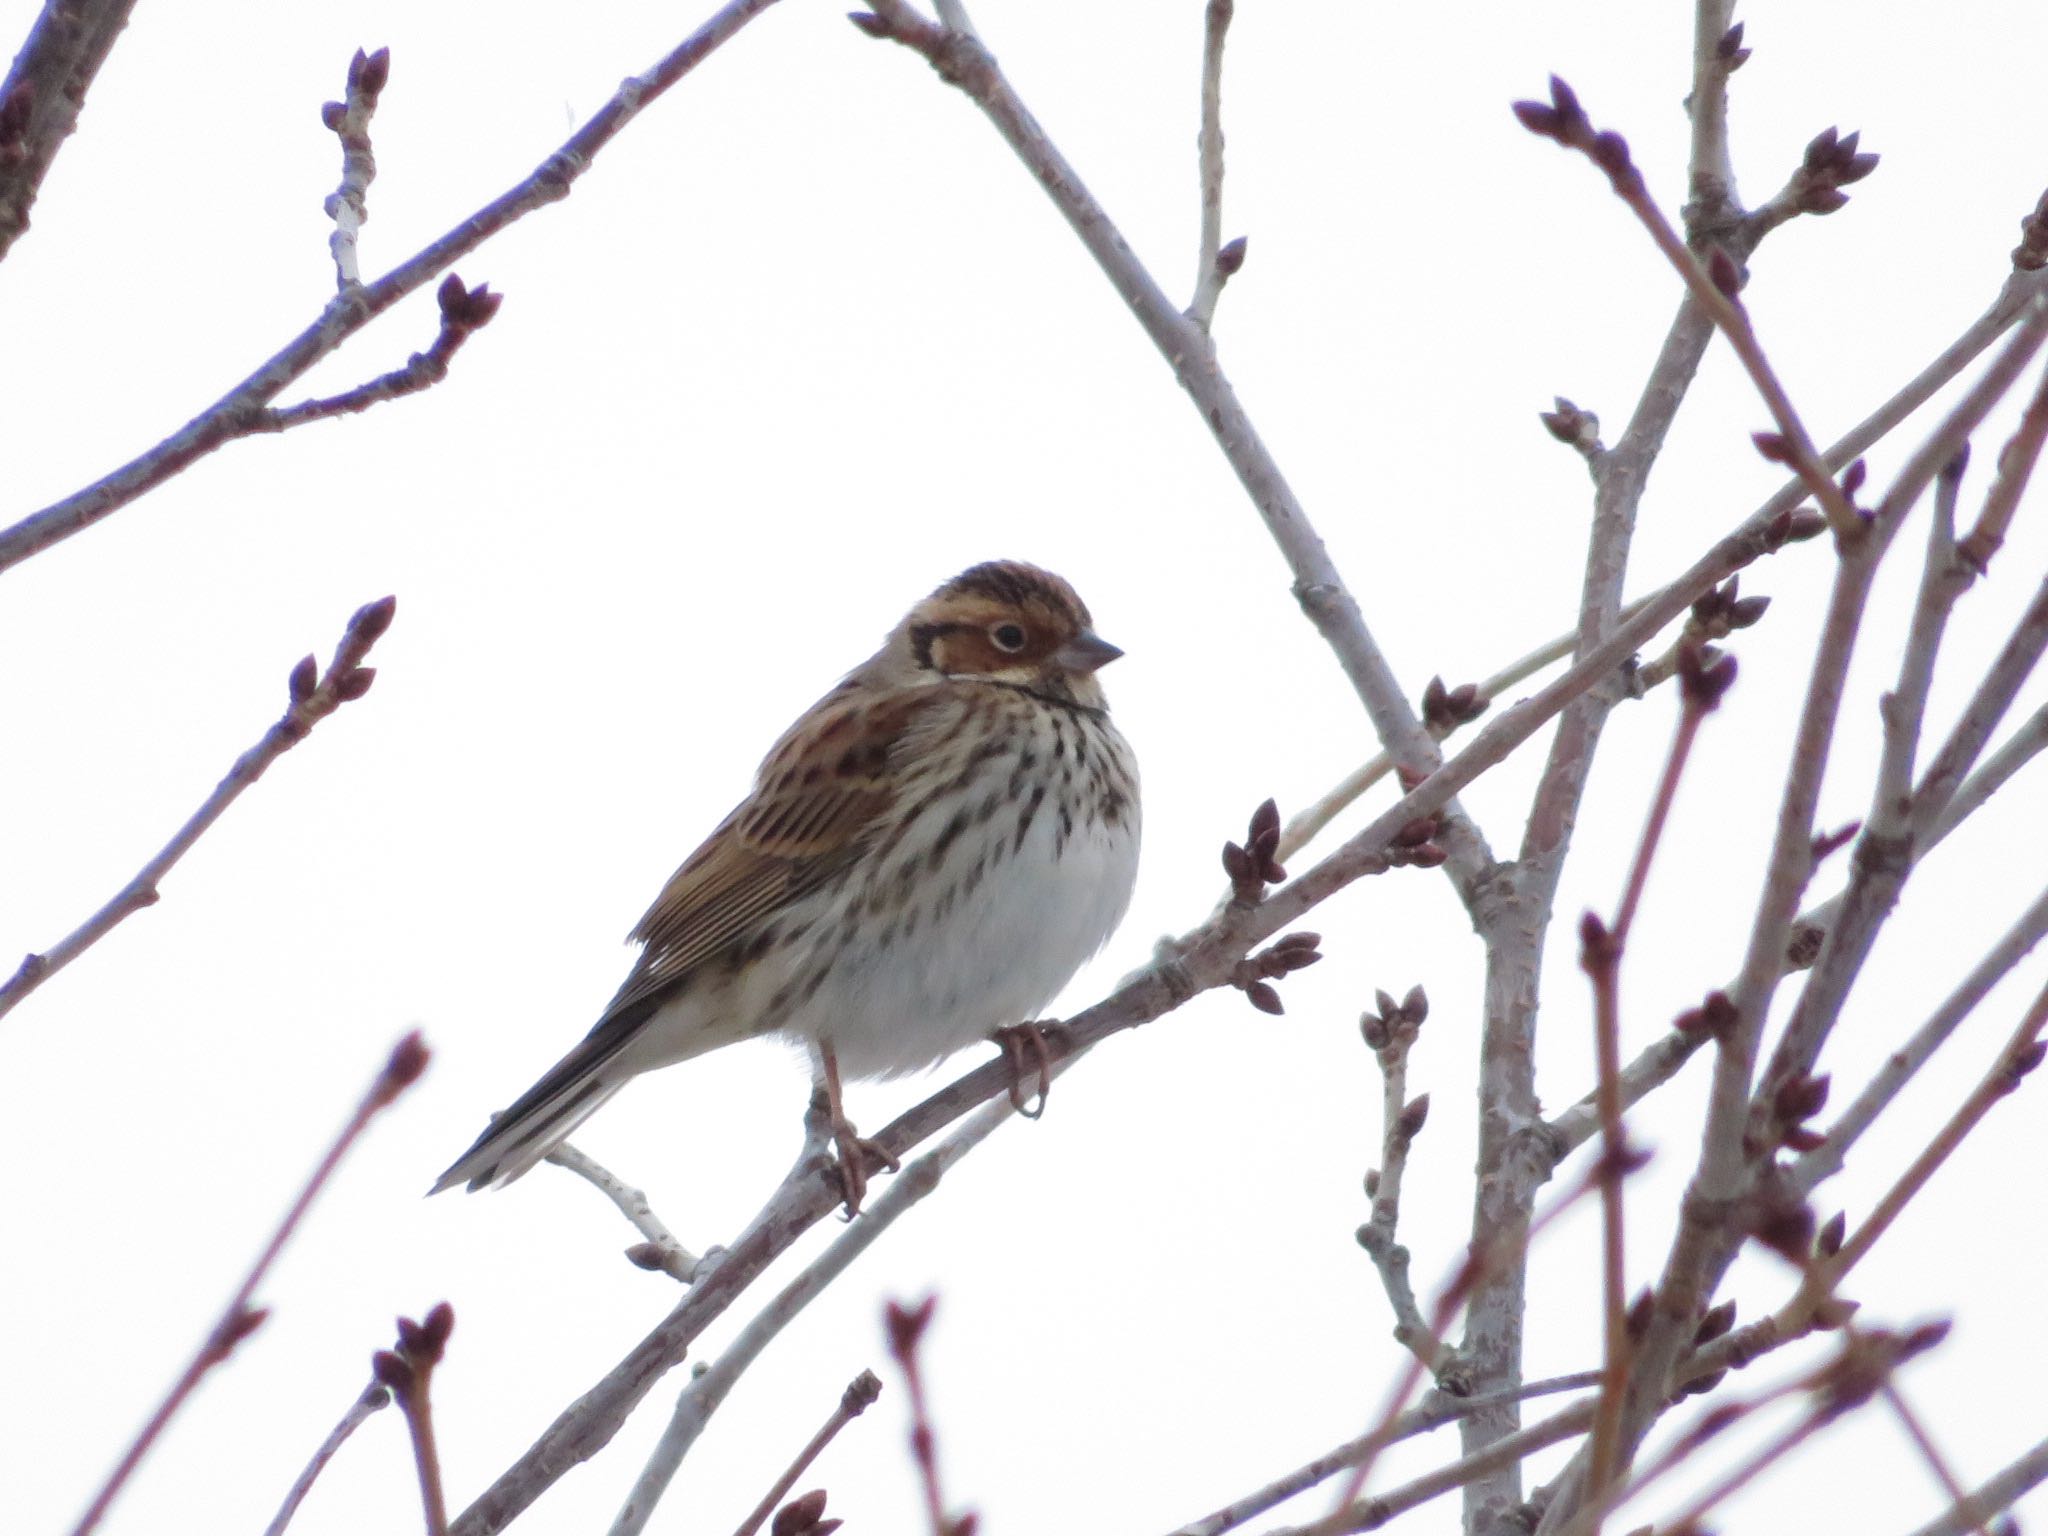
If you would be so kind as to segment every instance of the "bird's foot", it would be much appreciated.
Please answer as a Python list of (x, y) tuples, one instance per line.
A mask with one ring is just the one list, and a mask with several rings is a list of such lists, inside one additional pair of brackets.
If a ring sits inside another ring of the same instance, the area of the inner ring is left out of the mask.
[[(1009, 1095), (1013, 1109), (1026, 1118), (1036, 1119), (1043, 1113), (1049, 1090), (1052, 1062), (1069, 1049), (1065, 1025), (1054, 1022), (1028, 1022), (995, 1030), (991, 1038), (998, 1046), (1011, 1072)], [(1037, 1078), (1036, 1102), (1025, 1093), (1027, 1073), (1035, 1070)]]
[(860, 1212), (871, 1173), (883, 1170), (895, 1172), (900, 1170), (901, 1163), (877, 1141), (861, 1136), (851, 1122), (842, 1118), (832, 1122), (831, 1129), (836, 1155), (828, 1166), (830, 1175), (837, 1180), (843, 1195), (845, 1219), (850, 1220)]

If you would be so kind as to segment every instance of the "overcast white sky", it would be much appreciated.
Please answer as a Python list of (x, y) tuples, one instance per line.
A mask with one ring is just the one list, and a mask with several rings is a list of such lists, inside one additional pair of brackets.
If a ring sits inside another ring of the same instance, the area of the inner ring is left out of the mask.
[[(1064, 1002), (1079, 1007), (1210, 908), (1220, 845), (1267, 794), (1295, 810), (1372, 750), (1362, 711), (1289, 596), (1283, 565), (1171, 377), (1042, 196), (966, 101), (823, 5), (787, 0), (630, 128), (574, 192), (457, 266), (508, 297), (441, 388), (357, 419), (241, 444), (5, 579), (0, 614), (0, 951), (47, 946), (127, 879), (283, 705), (285, 672), (369, 597), (399, 595), (375, 690), (277, 767), (165, 885), (163, 900), (0, 1024), (0, 1479), (10, 1532), (64, 1529), (182, 1361), (390, 1041), (419, 1025), (437, 1053), (428, 1078), (359, 1150), (260, 1296), (276, 1315), (189, 1408), (114, 1512), (109, 1532), (258, 1532), (404, 1313), (451, 1299), (459, 1322), (436, 1396), (452, 1504), (462, 1507), (669, 1308), (675, 1285), (619, 1259), (632, 1233), (592, 1191), (551, 1169), (493, 1196), (418, 1197), (485, 1120), (585, 1029), (629, 962), (619, 941), (673, 865), (734, 802), (772, 737), (938, 580), (983, 557), (1030, 558), (1071, 578), (1126, 656), (1104, 678), (1146, 773), (1146, 855), (1130, 921)], [(1283, 1020), (1219, 993), (1105, 1049), (1061, 1083), (1043, 1122), (1006, 1127), (780, 1341), (713, 1422), (652, 1530), (729, 1532), (864, 1365), (884, 1371), (885, 1398), (812, 1473), (856, 1534), (920, 1529), (899, 1385), (882, 1360), (881, 1300), (940, 1291), (930, 1367), (950, 1491), (990, 1532), (1161, 1533), (1363, 1428), (1400, 1356), (1355, 1228), (1378, 1142), (1377, 1083), (1354, 1022), (1374, 989), (1426, 984), (1435, 1005), (1410, 1078), (1436, 1105), (1410, 1171), (1404, 1232), (1424, 1286), (1452, 1267), (1469, 1214), (1478, 949), (1442, 878), (1411, 872), (1367, 883), (1317, 914), (1328, 960), (1286, 984)], [(1682, 200), (1688, 5), (1418, 7), (1241, 0), (1226, 71), (1227, 233), (1252, 240), (1216, 325), (1223, 360), (1409, 687), (1482, 675), (1570, 621), (1589, 502), (1583, 469), (1535, 420), (1563, 392), (1620, 428), (1677, 299), (1674, 279), (1588, 166), (1521, 132), (1506, 108), (1557, 70), (1631, 143), (1667, 208)], [(320, 115), (356, 46), (391, 46), (363, 266), (380, 273), (519, 177), (708, 6), (294, 5), (141, 5), (0, 280), (0, 517), (11, 522), (150, 446), (300, 330), (333, 288), (321, 204), (339, 169)], [(1944, 346), (1996, 293), (2020, 219), (2048, 181), (2048, 14), (1991, 0), (1944, 16), (1903, 3), (1754, 6), (1733, 109), (1738, 170), (1751, 201), (1774, 190), (1817, 129), (1860, 127), (1884, 163), (1844, 212), (1773, 236), (1748, 297), (1815, 434), (1831, 438)], [(2043, 1436), (2038, 1105), (1999, 1112), (1856, 1278), (1871, 1319), (1957, 1318), (1953, 1340), (1906, 1381), (1967, 1480)], [(1829, 557), (1816, 542), (1744, 577), (1776, 600), (1686, 785), (1624, 983), (1631, 1047), (1736, 967)], [(1019, 88), (1171, 292), (1192, 286), (1199, 0), (982, 2), (975, 17)], [(641, 1082), (580, 1136), (698, 1246), (729, 1238), (794, 1153), (806, 1083), (794, 1056), (760, 1045)], [(1840, 1100), (2035, 894), (2044, 800), (2036, 771), (1917, 877), (1830, 1054)], [(1590, 1086), (1590, 1026), (1570, 920), (1613, 902), (1675, 707), (1663, 696), (1617, 714), (1562, 896), (1539, 1070), (1552, 1109)], [(1669, 576), (1776, 487), (1746, 442), (1764, 414), (1718, 347), (1645, 501), (1633, 590)], [(1889, 1420), (1847, 1424), (1731, 1510), (1730, 1528), (1908, 1531), (1941, 1502)], [(1821, 1205), (1865, 1211), (1985, 1063), (2042, 974), (2038, 957), (1977, 1016)], [(298, 1518), (301, 1536), (414, 1527), (410, 1460), (394, 1413), (351, 1443)], [(1531, 1375), (1585, 1368), (1597, 1354), (1596, 1232), (1569, 1222), (1545, 1240), (1532, 1276)], [(1944, 719), (2033, 589), (2048, 543), (2028, 508), (1985, 588), (1965, 601), (1935, 694)], [(1862, 814), (1876, 718), (1920, 538), (1893, 555), (1822, 820)], [(1632, 1190), (1631, 1277), (1652, 1273), (1694, 1145), (1696, 1074), (1638, 1116), (1658, 1161)], [(519, 1529), (602, 1530), (666, 1416), (675, 1377), (596, 1463), (568, 1475)], [(322, 369), (323, 393), (393, 367), (434, 333), (422, 293)], [(1498, 849), (1514, 846), (1533, 770), (1519, 759), (1467, 796)], [(1746, 1318), (1782, 1299), (1786, 1273), (1746, 1260), (1733, 1279)], [(855, 1115), (875, 1127), (931, 1082), (857, 1087)], [(1449, 1432), (1390, 1457), (1387, 1481), (1455, 1455)], [(0, 37), (22, 37), (38, 7), (0, 0)], [(1454, 1531), (1454, 1500), (1401, 1528)]]

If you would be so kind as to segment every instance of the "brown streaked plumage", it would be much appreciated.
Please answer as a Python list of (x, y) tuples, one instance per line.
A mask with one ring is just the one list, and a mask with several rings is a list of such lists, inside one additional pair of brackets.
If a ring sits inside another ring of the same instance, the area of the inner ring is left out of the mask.
[(779, 1033), (808, 1043), (833, 1106), (850, 1206), (859, 1204), (864, 1155), (839, 1105), (839, 1078), (915, 1071), (976, 1040), (1031, 1020), (1121, 920), (1134, 877), (1139, 828), (1135, 760), (1108, 717), (1096, 670), (1121, 653), (1094, 635), (1086, 606), (1059, 576), (1019, 562), (991, 562), (962, 572), (912, 609), (876, 653), (801, 717), (764, 759), (753, 791), (675, 872), (631, 935), (644, 949), (591, 1033), (494, 1122), (434, 1186), (506, 1184), (536, 1163), (633, 1076), (754, 1035)]

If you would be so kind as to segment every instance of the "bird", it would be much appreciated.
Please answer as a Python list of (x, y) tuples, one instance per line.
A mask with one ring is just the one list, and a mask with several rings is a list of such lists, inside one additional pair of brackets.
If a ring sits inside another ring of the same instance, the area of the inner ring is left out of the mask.
[(1047, 1055), (1035, 1018), (1120, 925), (1135, 885), (1140, 837), (1139, 775), (1133, 752), (1111, 719), (1097, 671), (1123, 653), (1095, 633), (1088, 608), (1064, 578), (1021, 561), (989, 561), (964, 570), (912, 607), (873, 654), (799, 717), (762, 760), (751, 792), (674, 872), (629, 937), (642, 949), (590, 1032), (485, 1129), (430, 1190), (502, 1187), (529, 1171), (634, 1077), (746, 1039), (774, 1035), (807, 1046), (831, 1125), (848, 1216), (858, 1212), (874, 1147), (861, 1139), (844, 1111), (842, 1077), (887, 1078), (925, 1069), (967, 1045), (994, 1038), (1011, 1058), (1019, 1108), (1024, 1046), (1037, 1050), (1042, 1094)]

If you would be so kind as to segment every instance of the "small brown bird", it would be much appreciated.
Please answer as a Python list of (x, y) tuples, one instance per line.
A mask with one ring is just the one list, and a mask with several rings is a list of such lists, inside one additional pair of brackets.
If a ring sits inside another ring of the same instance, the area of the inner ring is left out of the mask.
[(1140, 834), (1137, 764), (1109, 716), (1096, 671), (1122, 653), (1093, 633), (1089, 612), (1065, 580), (1025, 563), (991, 562), (968, 569), (915, 606), (873, 655), (802, 716), (766, 756), (752, 792), (676, 871), (630, 937), (645, 946), (625, 982), (588, 1035), (486, 1129), (433, 1188), (501, 1186), (529, 1170), (634, 1076), (751, 1037), (773, 1034), (808, 1044), (829, 1103), (849, 1208), (858, 1209), (868, 1155), (842, 1110), (840, 1076), (892, 1076), (924, 1068), (966, 1045), (1027, 1024), (1117, 928), (1133, 891)]

